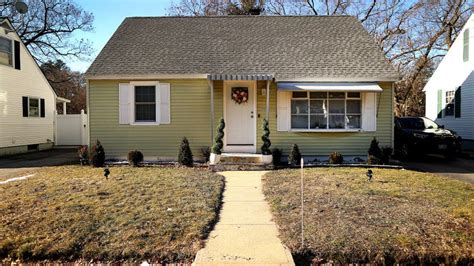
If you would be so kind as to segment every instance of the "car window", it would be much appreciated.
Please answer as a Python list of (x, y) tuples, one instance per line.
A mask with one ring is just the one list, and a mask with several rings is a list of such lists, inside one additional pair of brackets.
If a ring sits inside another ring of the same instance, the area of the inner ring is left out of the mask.
[(425, 119), (427, 118), (423, 119), (424, 120), (425, 128), (428, 129), (438, 129), (439, 126), (433, 121), (429, 119)]
[(402, 118), (404, 119), (400, 119), (400, 123), (402, 126), (402, 128), (413, 129), (417, 130), (421, 130), (425, 129), (425, 124), (423, 120), (424, 119), (418, 118)]

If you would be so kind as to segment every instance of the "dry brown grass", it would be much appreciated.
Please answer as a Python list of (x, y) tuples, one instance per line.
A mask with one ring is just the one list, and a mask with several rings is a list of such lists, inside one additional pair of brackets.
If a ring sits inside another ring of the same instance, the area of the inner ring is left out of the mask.
[(74, 261), (80, 259), (103, 261), (141, 261), (147, 259), (154, 262), (188, 262), (193, 258), (216, 219), (224, 184), (222, 177), (205, 170), (188, 168), (124, 167), (113, 167), (108, 181), (103, 176), (103, 169), (97, 168), (71, 166), (43, 168), (35, 176), (27, 180), (14, 182), (0, 186), (0, 258), (10, 257), (30, 261), (47, 260)]
[(305, 170), (305, 248), (300, 245), (300, 170), (285, 170), (269, 172), (264, 178), (264, 193), (270, 204), (281, 234), (282, 241), (290, 248), (296, 257), (306, 261), (347, 263), (352, 262), (370, 263), (393, 262), (419, 263), (424, 262), (472, 262), (474, 241), (474, 186), (434, 175), (402, 170), (375, 169), (373, 181), (367, 182), (366, 169), (346, 168), (314, 168)]

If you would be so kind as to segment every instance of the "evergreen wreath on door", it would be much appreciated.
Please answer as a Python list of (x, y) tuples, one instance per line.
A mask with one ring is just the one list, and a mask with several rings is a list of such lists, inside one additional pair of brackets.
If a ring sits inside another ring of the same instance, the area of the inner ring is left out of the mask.
[(232, 95), (231, 93), (232, 100), (238, 104), (240, 104), (248, 102), (249, 93), (248, 92), (248, 88), (246, 87), (233, 87), (232, 90)]

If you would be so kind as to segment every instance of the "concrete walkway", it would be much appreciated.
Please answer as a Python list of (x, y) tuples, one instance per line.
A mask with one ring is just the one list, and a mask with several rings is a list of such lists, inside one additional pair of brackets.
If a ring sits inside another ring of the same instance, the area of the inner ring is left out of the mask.
[(260, 171), (230, 171), (221, 173), (226, 179), (226, 188), (223, 196), (223, 206), (220, 215), (219, 221), (210, 235), (206, 243), (205, 248), (201, 249), (196, 256), (193, 265), (294, 265), (291, 254), (282, 244), (278, 236), (278, 231), (276, 226), (272, 219), (269, 207), (264, 198), (262, 191), (262, 186), (261, 177), (266, 172)]

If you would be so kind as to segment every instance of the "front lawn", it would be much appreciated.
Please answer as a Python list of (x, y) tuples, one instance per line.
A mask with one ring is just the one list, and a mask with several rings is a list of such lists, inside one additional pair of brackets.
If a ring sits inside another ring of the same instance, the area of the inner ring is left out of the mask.
[(474, 231), (474, 186), (469, 184), (429, 174), (400, 170), (374, 169), (374, 179), (368, 183), (366, 175), (367, 169), (349, 168), (313, 168), (305, 170), (304, 187), (304, 219), (305, 229), (304, 233), (305, 247), (301, 247), (300, 190), (300, 170), (285, 170), (269, 172), (264, 178), (264, 192), (280, 230), (280, 238), (292, 251), (296, 259), (302, 262), (373, 263), (382, 263), (405, 262), (409, 263), (432, 262), (441, 262), (448, 263), (473, 261)]
[(112, 167), (108, 181), (103, 175), (103, 169), (98, 168), (71, 166), (42, 168), (35, 176), (25, 180), (13, 182), (0, 186), (0, 260), (7, 258), (31, 261), (47, 260), (72, 261), (83, 259), (87, 261), (109, 261), (190, 262), (200, 248), (203, 240), (216, 220), (224, 184), (223, 177), (206, 170), (189, 168), (129, 167)]

